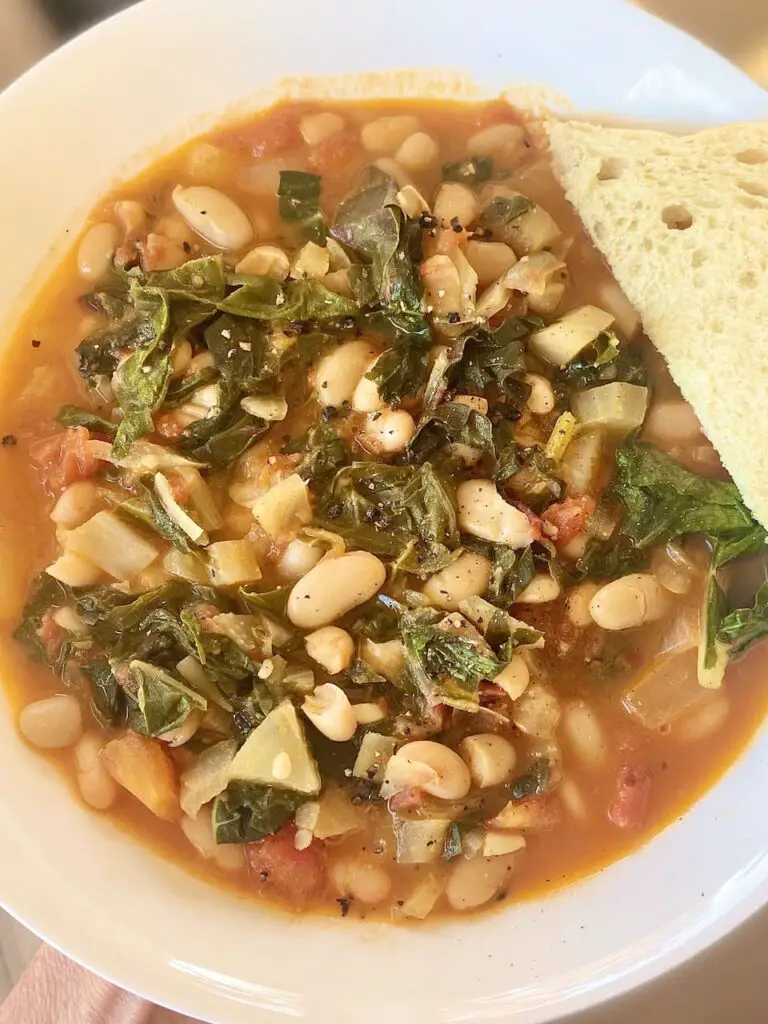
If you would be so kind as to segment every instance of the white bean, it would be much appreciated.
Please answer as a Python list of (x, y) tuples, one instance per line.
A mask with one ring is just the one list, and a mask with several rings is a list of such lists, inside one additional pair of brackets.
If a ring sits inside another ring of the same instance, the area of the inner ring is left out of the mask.
[(555, 408), (556, 401), (553, 389), (546, 377), (536, 374), (531, 373), (523, 375), (522, 380), (532, 389), (526, 403), (530, 411), (536, 415), (544, 415), (551, 412)]
[(438, 159), (439, 147), (436, 141), (430, 136), (423, 132), (417, 132), (405, 139), (398, 149), (395, 155), (395, 160), (408, 171), (423, 171), (434, 165)]
[(392, 882), (389, 874), (377, 864), (352, 858), (340, 858), (332, 864), (330, 873), (332, 881), (338, 893), (344, 897), (350, 897), (368, 905), (375, 905), (386, 899), (391, 890)]
[(685, 743), (695, 743), (709, 738), (723, 725), (728, 716), (730, 708), (728, 696), (721, 690), (716, 692), (701, 705), (674, 726), (674, 737), (679, 741)]
[(543, 739), (548, 739), (553, 737), (560, 721), (561, 711), (558, 699), (548, 688), (539, 683), (532, 683), (515, 703), (513, 710), (513, 721), (520, 730), (528, 735)]
[(307, 574), (323, 558), (323, 549), (317, 545), (313, 545), (303, 540), (297, 538), (289, 542), (278, 563), (278, 570), (283, 577), (289, 579), (298, 579)]
[(19, 717), (19, 728), (25, 739), (34, 746), (44, 749), (58, 749), (74, 745), (82, 734), (83, 727), (81, 710), (79, 702), (73, 695), (57, 695), (30, 703), (23, 708)]
[(441, 799), (452, 800), (462, 799), (469, 791), (472, 781), (469, 769), (461, 757), (449, 747), (435, 741), (417, 740), (400, 747), (387, 764), (384, 786), (386, 791), (391, 793), (412, 786), (417, 786), (426, 792)]
[(470, 240), (466, 247), (466, 256), (470, 264), (477, 274), (479, 287), (484, 289), (503, 277), (518, 260), (510, 246), (500, 242)]
[(531, 581), (517, 597), (514, 603), (525, 604), (539, 604), (548, 603), (558, 599), (561, 594), (561, 584), (548, 573), (536, 574)]
[(352, 738), (357, 728), (357, 719), (348, 697), (341, 688), (332, 683), (325, 683), (315, 688), (312, 694), (306, 696), (302, 705), (302, 710), (307, 717), (323, 735), (335, 742), (344, 742)]
[(567, 778), (562, 780), (558, 788), (558, 792), (562, 804), (566, 811), (577, 823), (581, 824), (589, 817), (589, 810), (585, 799), (580, 789), (573, 779)]
[(142, 204), (134, 200), (122, 200), (115, 203), (114, 208), (114, 214), (117, 219), (126, 233), (133, 233), (137, 232), (145, 225), (148, 215)]
[(467, 154), (471, 157), (482, 157), (500, 154), (511, 156), (519, 149), (524, 138), (524, 130), (521, 126), (507, 123), (491, 125), (473, 134), (467, 142)]
[(412, 219), (417, 219), (423, 212), (430, 213), (429, 205), (419, 191), (413, 185), (406, 185), (399, 190), (396, 197), (398, 204), (408, 217)]
[(349, 341), (338, 347), (322, 358), (316, 370), (316, 388), (319, 401), (325, 407), (339, 407), (343, 402), (351, 401), (359, 382), (371, 363), (377, 357), (377, 351), (370, 343), (364, 340)]
[(364, 434), (366, 446), (376, 453), (393, 454), (404, 451), (415, 431), (415, 423), (410, 413), (403, 409), (387, 410), (370, 414), (367, 419)]
[(413, 184), (411, 177), (395, 160), (390, 157), (383, 157), (378, 159), (374, 162), (374, 166), (390, 177), (394, 179), (399, 189)]
[(693, 442), (701, 437), (701, 425), (692, 407), (683, 400), (662, 401), (652, 404), (645, 422), (644, 433), (656, 439), (666, 445), (679, 445)]
[(102, 222), (92, 226), (83, 237), (78, 248), (77, 259), (77, 265), (80, 276), (90, 283), (95, 283), (104, 279), (110, 270), (115, 252), (119, 243), (119, 229), (114, 223)]
[(236, 179), (238, 187), (251, 194), (261, 196), (276, 196), (279, 187), (280, 175), (281, 170), (285, 169), (285, 160), (277, 159), (271, 162), (259, 163), (244, 167), (238, 174)]
[(359, 381), (352, 397), (352, 407), (355, 411), (369, 413), (378, 411), (385, 408), (385, 404), (379, 393), (377, 383), (365, 376), (373, 367), (378, 360), (374, 358), (366, 368), (363, 375)]
[(515, 548), (527, 547), (534, 540), (530, 521), (524, 513), (506, 502), (498, 492), (494, 483), (489, 480), (471, 480), (460, 484), (457, 490), (458, 515), (459, 525), (462, 530), (484, 540), (502, 544)]
[(246, 213), (228, 196), (218, 190), (205, 186), (194, 186), (187, 188), (177, 186), (173, 191), (171, 196), (173, 204), (189, 227), (215, 247), (225, 250), (236, 250), (244, 248), (254, 239), (254, 229)]
[(530, 682), (530, 670), (524, 658), (519, 654), (513, 654), (509, 662), (493, 680), (494, 684), (505, 691), (511, 700), (515, 701), (522, 696)]
[(506, 781), (511, 777), (516, 761), (516, 753), (512, 744), (505, 738), (493, 733), (469, 735), (460, 744), (461, 755), (468, 764), (473, 782), (481, 788), (498, 785)]
[(282, 282), (288, 277), (290, 266), (290, 260), (287, 254), (280, 248), (274, 245), (260, 245), (252, 249), (236, 264), (235, 271), (239, 274), (250, 274), (269, 277)]
[(592, 769), (603, 767), (608, 759), (608, 747), (604, 731), (597, 715), (587, 703), (581, 700), (572, 700), (565, 703), (561, 729), (574, 754), (585, 767)]
[(580, 628), (585, 628), (593, 624), (593, 619), (590, 610), (590, 603), (597, 592), (601, 589), (599, 584), (589, 581), (578, 585), (570, 591), (566, 600), (566, 614), (571, 624)]
[(361, 140), (364, 148), (370, 153), (385, 155), (393, 155), (407, 138), (418, 131), (419, 123), (416, 117), (408, 115), (396, 115), (380, 117), (364, 125), (361, 131)]
[(355, 551), (336, 558), (324, 559), (313, 568), (294, 586), (288, 599), (287, 614), (292, 623), (300, 628), (312, 630), (331, 623), (375, 595), (386, 580), (386, 568), (378, 558), (366, 551)]
[(344, 118), (333, 112), (323, 112), (321, 113), (305, 115), (299, 122), (299, 129), (307, 145), (314, 146), (337, 134), (343, 130), (345, 126)]
[(99, 501), (97, 484), (91, 480), (82, 480), (72, 483), (63, 490), (49, 517), (58, 525), (66, 529), (72, 529), (82, 524), (94, 514), (97, 509)]
[(644, 624), (661, 618), (669, 605), (663, 589), (651, 575), (639, 573), (627, 575), (604, 586), (595, 594), (590, 603), (590, 612), (594, 621), (602, 628), (613, 631), (639, 627)]
[(100, 568), (73, 552), (65, 551), (57, 560), (46, 568), (46, 573), (61, 582), (73, 587), (86, 586), (96, 583), (103, 575)]
[(454, 910), (461, 911), (474, 909), (483, 905), (501, 892), (511, 876), (516, 862), (517, 853), (503, 856), (485, 858), (477, 856), (470, 860), (463, 858), (459, 859), (453, 868), (446, 889), (447, 901)]
[(439, 187), (434, 202), (433, 211), (434, 215), (441, 223), (443, 227), (452, 226), (453, 220), (466, 229), (475, 222), (479, 212), (479, 201), (473, 190), (467, 186), (458, 182), (445, 182)]
[(354, 641), (348, 632), (336, 626), (325, 626), (311, 633), (305, 637), (305, 645), (308, 655), (325, 669), (329, 674), (334, 675), (348, 668), (352, 661), (355, 648)]
[(91, 732), (83, 735), (77, 744), (74, 751), (76, 770), (76, 780), (81, 794), (86, 803), (98, 810), (105, 810), (113, 803), (117, 796), (117, 786), (100, 761), (104, 741), (98, 734)]
[(450, 611), (458, 610), (460, 602), (470, 597), (481, 596), (488, 587), (491, 571), (490, 562), (480, 554), (469, 551), (464, 553), (447, 567), (431, 576), (423, 588), (423, 593), (432, 605)]
[(184, 815), (181, 820), (181, 828), (184, 834), (191, 844), (202, 857), (207, 860), (213, 860), (221, 869), (229, 871), (240, 870), (244, 865), (243, 847), (235, 844), (216, 844), (213, 834), (210, 811), (206, 808), (201, 808), (195, 819)]

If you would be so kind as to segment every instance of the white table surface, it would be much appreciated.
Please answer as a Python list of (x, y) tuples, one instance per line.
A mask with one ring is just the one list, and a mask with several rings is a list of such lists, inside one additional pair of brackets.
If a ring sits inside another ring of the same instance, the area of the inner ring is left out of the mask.
[[(768, 1024), (768, 909), (726, 939), (685, 966), (661, 980), (603, 1008), (569, 1019), (568, 1024), (755, 1024)], [(729, 57), (768, 87), (768, 0), (638, 0), (640, 6), (679, 25)], [(54, 45), (54, 38), (35, 0), (0, 0), (0, 88)], [(4, 998), (35, 952), (40, 940), (0, 910), (0, 1002)]]

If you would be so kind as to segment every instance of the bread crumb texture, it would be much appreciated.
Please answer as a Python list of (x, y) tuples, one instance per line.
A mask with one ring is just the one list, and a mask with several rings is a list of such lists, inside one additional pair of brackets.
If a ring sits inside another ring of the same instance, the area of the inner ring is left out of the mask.
[(768, 528), (768, 204), (768, 123), (733, 125), (679, 137), (651, 130), (605, 128), (581, 122), (560, 122), (547, 125), (555, 173), (598, 248), (606, 258), (618, 282), (642, 318), (645, 331), (666, 360), (673, 378), (696, 412), (705, 431), (757, 519)]

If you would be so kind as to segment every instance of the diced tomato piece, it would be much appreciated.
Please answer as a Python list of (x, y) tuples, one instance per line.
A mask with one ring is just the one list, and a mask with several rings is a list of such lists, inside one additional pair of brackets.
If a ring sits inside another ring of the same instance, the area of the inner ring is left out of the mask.
[(653, 776), (648, 768), (624, 765), (619, 772), (616, 798), (608, 809), (608, 816), (612, 823), (623, 829), (638, 829), (644, 824), (649, 803)]
[(155, 417), (154, 422), (154, 428), (156, 433), (166, 440), (175, 440), (179, 438), (183, 432), (184, 428), (173, 412), (166, 412)]
[(50, 608), (42, 617), (41, 624), (37, 632), (39, 637), (45, 648), (47, 658), (50, 662), (54, 662), (58, 657), (62, 646), (67, 635), (67, 631), (54, 620), (54, 611)]
[(190, 493), (189, 484), (177, 473), (172, 473), (167, 476), (171, 490), (172, 496), (177, 503), (181, 505), (185, 505), (189, 499)]
[(427, 794), (421, 788), (414, 786), (409, 786), (393, 794), (389, 799), (388, 804), (389, 810), (395, 813), (403, 810), (419, 808), (426, 802)]
[(95, 474), (99, 468), (100, 460), (90, 448), (90, 433), (85, 427), (75, 427), (66, 430), (34, 445), (31, 454), (33, 460), (39, 467), (42, 481), (49, 491), (56, 493), (75, 481), (89, 477)]
[(545, 535), (554, 542), (557, 547), (564, 547), (576, 537), (583, 532), (589, 519), (594, 513), (596, 506), (596, 502), (594, 498), (588, 495), (580, 495), (549, 506), (542, 514), (543, 531)]
[(221, 134), (216, 141), (224, 147), (233, 147), (247, 150), (256, 158), (271, 157), (300, 144), (299, 126), (300, 112), (289, 108), (277, 108), (263, 119), (256, 122), (251, 126), (237, 128)]
[(306, 849), (298, 850), (295, 845), (296, 828), (291, 824), (285, 826), (278, 832), (260, 841), (245, 845), (246, 857), (254, 880), (260, 887), (271, 888), (290, 901), (302, 904), (320, 896), (326, 887), (327, 867), (323, 844), (315, 840)]
[(351, 130), (344, 130), (327, 138), (313, 147), (309, 155), (309, 162), (311, 167), (320, 174), (329, 173), (347, 166), (360, 151), (359, 135)]

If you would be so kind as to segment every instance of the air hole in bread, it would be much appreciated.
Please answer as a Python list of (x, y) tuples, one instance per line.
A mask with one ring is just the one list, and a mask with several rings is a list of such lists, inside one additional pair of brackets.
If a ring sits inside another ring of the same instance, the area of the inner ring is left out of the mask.
[(662, 220), (669, 229), (678, 230), (684, 230), (690, 228), (693, 223), (693, 217), (689, 210), (684, 206), (680, 204), (672, 204), (663, 209), (661, 215)]
[(693, 252), (691, 260), (691, 264), (693, 268), (699, 268), (705, 264), (706, 256), (703, 250), (698, 249)]
[(754, 271), (750, 270), (746, 270), (741, 273), (739, 277), (739, 284), (743, 287), (749, 289), (754, 289), (758, 283), (758, 278)]
[(596, 239), (601, 240), (603, 239), (605, 232), (604, 226), (602, 222), (596, 220), (594, 227), (594, 234)]
[(757, 198), (744, 196), (736, 196), (736, 202), (745, 208), (753, 210), (763, 208), (763, 206)]
[(626, 168), (626, 163), (623, 159), (616, 157), (610, 157), (603, 160), (597, 175), (598, 180), (603, 181), (618, 179)]
[(763, 163), (768, 161), (768, 152), (758, 148), (750, 148), (735, 154), (735, 159), (742, 163), (752, 165)]
[(768, 187), (759, 182), (757, 182), (746, 180), (741, 180), (737, 182), (737, 187), (750, 195), (764, 198), (768, 198)]

